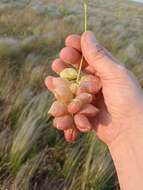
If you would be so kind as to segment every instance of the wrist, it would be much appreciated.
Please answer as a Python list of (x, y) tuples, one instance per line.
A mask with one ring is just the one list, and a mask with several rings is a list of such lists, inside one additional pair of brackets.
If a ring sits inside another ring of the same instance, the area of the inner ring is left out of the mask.
[[(111, 143), (108, 144), (109, 149), (113, 149), (113, 147), (118, 146), (121, 144), (123, 143), (121, 142), (128, 141), (130, 139), (132, 142), (133, 144), (135, 140), (136, 142), (136, 138), (138, 138), (138, 136), (142, 135), (141, 137), (143, 140), (143, 104), (142, 106), (143, 100), (140, 105), (141, 106), (137, 106), (138, 109), (135, 109), (134, 107), (134, 112), (129, 119), (129, 117), (128, 117), (122, 121), (122, 119), (120, 124), (118, 121), (118, 128), (120, 132), (118, 134)], [(116, 127), (116, 124), (115, 125)]]
[(116, 137), (116, 139), (109, 144), (108, 147), (111, 153), (115, 151), (118, 151), (118, 148), (122, 147), (123, 149), (123, 147), (126, 148), (124, 145), (127, 144), (125, 145), (129, 144), (130, 146), (134, 144), (141, 139), (143, 142), (143, 122), (140, 122), (140, 124), (132, 126), (131, 126), (118, 135), (118, 137)]
[(120, 185), (122, 190), (126, 189), (135, 190), (137, 186), (140, 187), (136, 189), (142, 189), (143, 185), (143, 161), (142, 163), (143, 157), (143, 148), (142, 150), (143, 144), (143, 125), (141, 126), (136, 126), (135, 128), (131, 129), (131, 128), (121, 134), (109, 145), (109, 149), (113, 160), (115, 165), (116, 170), (118, 175)]

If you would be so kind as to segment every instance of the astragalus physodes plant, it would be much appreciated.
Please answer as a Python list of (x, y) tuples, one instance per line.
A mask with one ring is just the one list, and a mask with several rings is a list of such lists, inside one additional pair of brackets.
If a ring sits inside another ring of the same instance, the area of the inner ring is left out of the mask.
[[(69, 142), (74, 142), (76, 139), (79, 132), (88, 132), (92, 130), (92, 119), (96, 117), (96, 116), (100, 110), (96, 107), (96, 103), (97, 95), (101, 88), (100, 79), (94, 75), (94, 71), (88, 65), (83, 55), (81, 50), (80, 52), (81, 56), (80, 64), (71, 64), (67, 62), (62, 62), (59, 58), (54, 61), (52, 66), (54, 71), (58, 73), (59, 77), (48, 76), (45, 81), (46, 85), (50, 91), (54, 94), (56, 101), (54, 101), (48, 113), (54, 117), (53, 124), (57, 129), (65, 131), (64, 132), (65, 139)], [(87, 2), (83, 0), (84, 12), (84, 30), (87, 31)]]

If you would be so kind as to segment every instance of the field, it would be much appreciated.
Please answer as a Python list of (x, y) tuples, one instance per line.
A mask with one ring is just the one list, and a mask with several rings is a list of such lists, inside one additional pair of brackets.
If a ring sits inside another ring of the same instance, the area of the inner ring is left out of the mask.
[[(75, 144), (69, 144), (64, 141), (63, 134), (52, 127), (52, 119), (47, 113), (53, 99), (52, 95), (48, 92), (43, 82), (45, 77), (50, 74), (53, 74), (50, 68), (51, 61), (58, 56), (60, 50), (64, 45), (64, 40), (67, 35), (73, 33), (81, 34), (84, 29), (84, 25), (82, 1), (72, 0), (68, 1), (64, 0), (21, 0), (17, 1), (3, 0), (0, 3), (0, 190), (101, 190), (118, 190), (119, 188), (114, 166), (107, 147), (96, 138), (96, 134), (91, 133), (85, 134), (80, 136)], [(143, 88), (143, 6), (137, 3), (132, 3), (126, 0), (120, 0), (116, 1), (110, 0), (88, 0), (88, 29), (93, 31), (96, 35), (97, 40), (107, 48), (117, 58), (136, 75)]]

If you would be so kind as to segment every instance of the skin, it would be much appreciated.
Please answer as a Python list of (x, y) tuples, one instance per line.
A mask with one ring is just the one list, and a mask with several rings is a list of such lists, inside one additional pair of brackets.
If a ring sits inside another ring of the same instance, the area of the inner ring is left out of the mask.
[[(96, 105), (100, 111), (96, 117), (88, 120), (92, 127), (96, 132), (99, 139), (106, 143), (109, 148), (112, 157), (114, 161), (120, 183), (121, 189), (128, 190), (143, 189), (143, 148), (143, 116), (142, 118), (143, 110), (143, 93), (139, 85), (134, 76), (109, 53), (105, 48), (98, 44), (92, 32), (89, 31), (82, 34), (82, 36), (75, 35), (71, 35), (66, 38), (65, 43), (66, 47), (62, 49), (59, 55), (59, 58), (62, 62), (78, 66), (80, 62), (82, 53), (85, 59), (84, 64), (84, 70), (88, 69), (89, 73), (91, 69), (92, 73), (100, 79), (100, 84), (102, 88), (98, 93), (97, 98), (95, 101)], [(46, 78), (45, 83), (48, 87), (50, 82)], [(78, 120), (81, 122), (79, 117), (76, 121), (76, 125), (78, 125)], [(57, 72), (58, 64), (53, 71)]]

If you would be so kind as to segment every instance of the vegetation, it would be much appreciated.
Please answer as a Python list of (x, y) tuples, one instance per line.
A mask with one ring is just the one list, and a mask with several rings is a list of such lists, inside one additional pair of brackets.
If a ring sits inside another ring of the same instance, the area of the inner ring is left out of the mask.
[[(52, 73), (50, 66), (52, 59), (57, 57), (60, 50), (64, 45), (64, 40), (67, 35), (73, 33), (81, 34), (83, 30), (83, 12), (82, 1), (70, 0), (72, 1), (60, 0), (30, 0), (12, 1), (0, 1), (0, 190), (7, 190), (76, 190), (115, 190), (119, 189), (116, 175), (112, 160), (106, 146), (96, 138), (96, 134), (90, 133), (82, 135), (78, 138), (77, 142), (73, 144), (66, 143), (63, 138), (63, 134), (52, 127), (52, 118), (47, 114), (53, 98), (44, 85), (44, 80), (46, 76)], [(88, 17), (88, 28), (94, 31), (98, 40), (113, 53), (113, 55), (126, 65), (129, 69), (135, 73), (143, 88), (143, 66), (142, 62), (143, 58), (143, 27), (142, 23), (143, 17), (143, 7), (138, 4), (123, 0), (114, 1), (110, 0), (89, 0)]]

